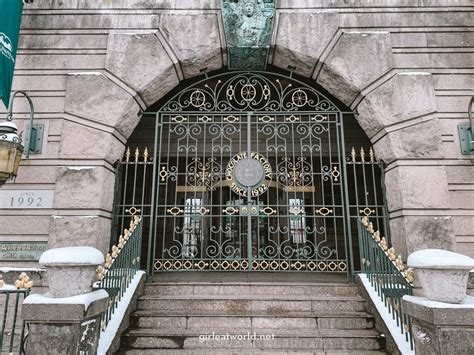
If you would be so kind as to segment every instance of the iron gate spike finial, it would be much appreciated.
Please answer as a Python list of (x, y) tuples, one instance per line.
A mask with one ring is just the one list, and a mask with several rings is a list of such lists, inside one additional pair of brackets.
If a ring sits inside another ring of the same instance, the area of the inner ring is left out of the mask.
[(356, 153), (355, 148), (356, 147), (352, 146), (351, 151), (352, 162), (355, 163), (356, 159)]
[(125, 155), (126, 159), (125, 161), (126, 161), (127, 164), (129, 162), (130, 154), (131, 154), (130, 149), (131, 148), (127, 147)]
[(144, 163), (146, 163), (148, 159), (149, 151), (148, 153), (148, 149), (146, 146), (144, 149), (144, 155), (143, 153), (144, 157)]

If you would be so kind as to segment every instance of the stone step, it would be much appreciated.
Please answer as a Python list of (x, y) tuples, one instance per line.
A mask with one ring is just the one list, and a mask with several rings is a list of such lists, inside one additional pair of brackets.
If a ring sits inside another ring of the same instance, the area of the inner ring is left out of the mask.
[[(384, 349), (386, 339), (373, 330), (337, 330), (331, 329), (321, 330), (299, 329), (277, 329), (261, 328), (256, 331), (257, 339), (248, 339), (248, 334), (254, 334), (246, 328), (233, 328), (227, 332), (217, 329), (210, 332), (208, 329), (199, 331), (195, 329), (190, 330), (167, 328), (156, 329), (132, 329), (126, 332), (122, 339), (122, 348), (149, 349), (212, 349), (217, 347), (225, 349), (294, 349), (317, 350), (377, 350)], [(247, 339), (241, 337), (247, 334)], [(216, 335), (222, 337), (216, 339)], [(262, 336), (266, 338), (258, 338)]]
[[(192, 350), (176, 349), (131, 349), (118, 352), (117, 355), (197, 355), (242, 355), (241, 350), (237, 350), (218, 348), (212, 349), (196, 349)], [(385, 355), (388, 353), (384, 351), (360, 350), (327, 350), (329, 351), (319, 350), (313, 351), (305, 349), (281, 349), (268, 351), (256, 349), (257, 350), (250, 349), (245, 350), (245, 355), (292, 355), (296, 353), (299, 355)]]
[(274, 295), (263, 295), (260, 297), (245, 295), (227, 296), (200, 297), (192, 296), (143, 296), (139, 299), (138, 306), (138, 310), (169, 310), (167, 311), (180, 310), (190, 311), (197, 310), (218, 310), (225, 313), (239, 314), (259, 311), (269, 314), (283, 315), (292, 312), (333, 311), (365, 311), (365, 302), (363, 298), (345, 296), (329, 297)]
[(223, 316), (216, 313), (208, 315), (195, 315), (185, 314), (181, 315), (171, 314), (151, 314), (147, 311), (140, 311), (134, 313), (131, 318), (131, 326), (138, 328), (159, 328), (165, 326), (187, 329), (197, 328), (202, 329), (213, 327), (217, 327), (223, 329), (230, 329), (236, 327), (247, 327), (251, 329), (264, 327), (271, 328), (285, 328), (289, 327), (296, 328), (321, 329), (369, 329), (373, 327), (373, 317), (365, 312), (355, 313), (347, 313), (342, 315), (328, 314), (319, 314), (316, 312), (295, 312), (287, 317), (276, 315), (269, 315), (256, 313), (252, 314), (230, 315)]
[(167, 282), (165, 283), (155, 283), (147, 284), (144, 291), (144, 295), (204, 295), (208, 296), (213, 295), (236, 295), (243, 294), (259, 296), (264, 295), (280, 295), (333, 296), (358, 296), (358, 291), (356, 286), (346, 283), (336, 283), (332, 284), (324, 283), (291, 283), (281, 284), (256, 282), (236, 283), (184, 283), (173, 283)]

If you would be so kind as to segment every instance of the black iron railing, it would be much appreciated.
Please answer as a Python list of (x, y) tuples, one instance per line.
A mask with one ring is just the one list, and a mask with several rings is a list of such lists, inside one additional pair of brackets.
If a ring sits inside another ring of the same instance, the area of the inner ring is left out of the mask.
[(29, 295), (30, 291), (29, 288), (17, 288), (13, 286), (5, 286), (0, 289), (0, 301), (3, 305), (3, 312), (1, 320), (2, 321), (0, 331), (0, 354), (6, 353), (11, 354), (24, 354), (25, 322), (20, 319), (20, 307), (24, 300)]
[(105, 266), (98, 268), (98, 277), (100, 281), (94, 285), (96, 289), (105, 289), (109, 295), (109, 303), (107, 309), (102, 318), (101, 325), (102, 331), (106, 328), (119, 303), (134, 277), (140, 269), (140, 263), (142, 236), (142, 218), (137, 216), (133, 216), (129, 229), (124, 229), (124, 234), (119, 237), (118, 244), (113, 246), (111, 253), (106, 255)]
[(412, 295), (413, 283), (413, 274), (411, 269), (406, 269), (403, 263), (401, 256), (397, 256), (393, 247), (390, 246), (385, 238), (381, 236), (379, 231), (375, 231), (372, 222), (369, 222), (368, 217), (363, 217), (358, 223), (359, 249), (360, 250), (361, 272), (366, 275), (368, 281), (375, 292), (398, 327), (400, 332), (413, 350), (413, 341), (411, 331), (411, 321), (407, 314), (403, 311), (402, 302), (403, 295)]

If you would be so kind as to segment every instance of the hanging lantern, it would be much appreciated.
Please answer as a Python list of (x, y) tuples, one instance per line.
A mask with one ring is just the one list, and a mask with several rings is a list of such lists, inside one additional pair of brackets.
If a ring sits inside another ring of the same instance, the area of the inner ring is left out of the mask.
[(17, 128), (16, 124), (10, 121), (0, 123), (0, 187), (4, 185), (6, 181), (16, 178), (22, 154), (24, 150), (21, 139), (17, 134)]

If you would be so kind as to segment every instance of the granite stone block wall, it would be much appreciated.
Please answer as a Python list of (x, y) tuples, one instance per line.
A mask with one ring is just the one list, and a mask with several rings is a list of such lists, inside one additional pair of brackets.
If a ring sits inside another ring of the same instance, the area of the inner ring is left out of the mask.
[[(113, 164), (122, 154), (128, 138), (140, 120), (140, 113), (152, 105), (183, 80), (199, 75), (201, 69), (216, 70), (227, 64), (227, 58), (219, 0), (158, 1), (154, 0), (38, 0), (25, 6), (13, 88), (29, 91), (35, 104), (37, 122), (45, 125), (43, 152), (23, 161), (15, 184), (9, 183), (2, 189), (54, 190), (54, 203), (49, 209), (0, 209), (0, 241), (47, 241), (50, 247), (78, 244), (94, 246), (104, 251), (108, 248), (115, 176)], [(461, 156), (456, 125), (467, 122), (467, 105), (474, 92), (474, 4), (469, 0), (375, 0), (367, 1), (279, 0), (269, 63), (284, 70), (289, 65), (296, 67), (295, 72), (315, 81), (357, 113), (359, 123), (373, 143), (376, 155), (387, 162), (386, 182), (393, 238), (396, 246), (404, 255), (417, 249), (427, 247), (441, 247), (474, 256), (474, 175), (473, 156)], [(27, 102), (19, 98), (15, 105), (15, 118), (22, 131), (28, 116)]]

